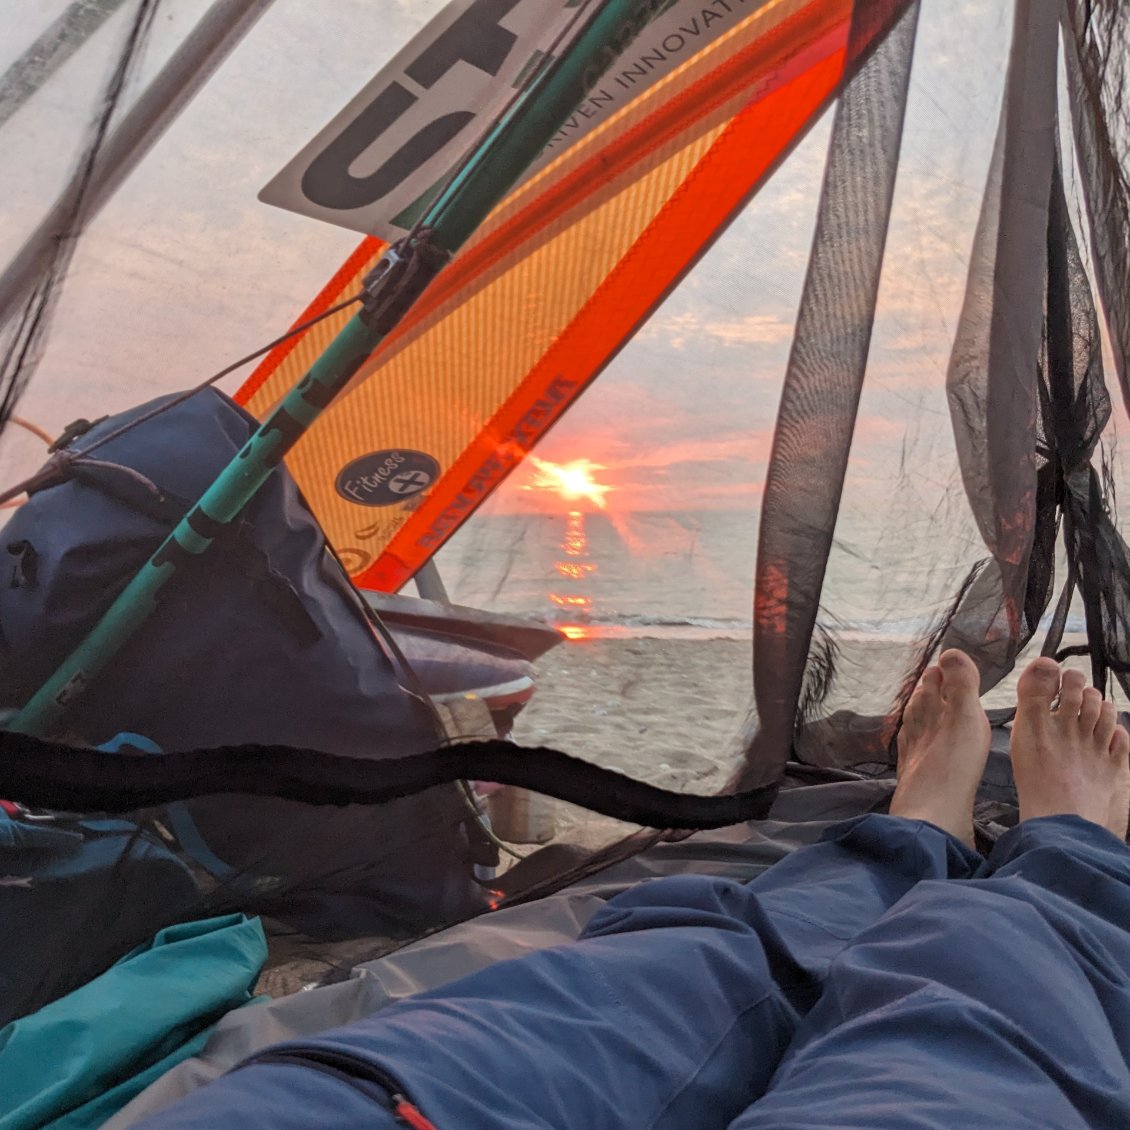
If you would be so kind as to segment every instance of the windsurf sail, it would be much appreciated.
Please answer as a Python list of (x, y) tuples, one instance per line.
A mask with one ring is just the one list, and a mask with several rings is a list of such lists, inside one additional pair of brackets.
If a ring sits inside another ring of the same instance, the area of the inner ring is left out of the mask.
[[(186, 567), (199, 569), (199, 559), (234, 522), (269, 479), (290, 448), (350, 382), (369, 353), (399, 324), (421, 294), (561, 127), (593, 77), (599, 78), (638, 31), (639, 12), (630, 0), (589, 6), (568, 52), (544, 62), (516, 100), (504, 110), (424, 212), (411, 233), (388, 251), (364, 282), (362, 305), (198, 500), (173, 529), (87, 635), (9, 723), (11, 729), (27, 734), (57, 734), (63, 717), (99, 673), (157, 610), (160, 593)], [(392, 490), (405, 472), (387, 482)]]
[[(600, 81), (550, 144), (530, 176), (505, 199), (411, 314), (362, 366), (347, 391), (288, 456), (288, 464), (358, 586), (395, 591), (430, 558), (516, 466), (608, 363), (800, 139), (906, 7), (901, 0), (766, 0), (758, 4), (675, 0), (663, 10)], [(429, 76), (419, 62), (435, 58), (436, 42), (444, 41), (449, 59), (487, 61), (498, 34), (507, 21), (488, 18), (503, 7), (529, 19), (533, 4), (464, 6), (462, 25), (448, 11), (385, 70), (267, 189), (263, 199), (295, 206), (294, 185), (316, 183), (320, 201), (308, 210), (324, 219), (335, 216), (324, 175), (335, 146), (357, 154), (352, 166), (339, 159), (338, 221), (353, 227), (362, 220), (383, 235), (366, 238), (297, 321), (302, 323), (354, 293), (399, 227), (411, 224), (415, 210), (404, 201), (428, 184), (426, 176), (382, 211), (362, 208), (359, 141), (343, 142), (364, 114), (379, 138), (389, 90), (409, 90), (405, 75)], [(240, 390), (237, 399), (259, 418), (268, 413), (349, 316), (345, 312), (292, 339), (269, 355)], [(495, 59), (499, 73), (521, 72), (528, 42), (512, 32), (508, 67)], [(545, 2), (542, 21), (551, 27), (564, 6)], [(452, 116), (433, 106), (433, 127)], [(443, 155), (428, 160), (432, 176)]]
[[(780, 42), (822, 11), (841, 46), (803, 66), (785, 50), (757, 89), (709, 86), (729, 72), (707, 63), (738, 25), (699, 18), (700, 71), (681, 102), (677, 66), (628, 103), (585, 116), (493, 217), (414, 321), (375, 358), (352, 395), (386, 412), (358, 417), (359, 446), (343, 454), (327, 429), (321, 489), (354, 491), (357, 512), (415, 519), (446, 475), (487, 424), (501, 418), (531, 372), (587, 378), (725, 220), (742, 187), (720, 175), (784, 153), (839, 73), (855, 72), (831, 129), (820, 200), (817, 134), (624, 356), (536, 456), (608, 471), (607, 484), (570, 480), (554, 505), (476, 515), (451, 557), (481, 538), (465, 569), (509, 570), (514, 585), (485, 599), (525, 612), (592, 596), (591, 626), (643, 634), (561, 648), (497, 759), (465, 747), (437, 751), (427, 718), (408, 735), (417, 701), (350, 690), (389, 671), (356, 594), (327, 559), (320, 533), (284, 473), (189, 593), (165, 603), (124, 662), (103, 673), (68, 741), (104, 747), (96, 753), (0, 734), (0, 893), (7, 918), (32, 925), (7, 934), (5, 1006), (18, 1017), (88, 981), (166, 922), (263, 911), (271, 955), (258, 991), (317, 989), (224, 1022), (207, 1055), (157, 1085), (120, 1127), (270, 1040), (290, 1021), (330, 1027), (374, 1006), (373, 985), (416, 986), (421, 962), (452, 973), (452, 933), (429, 939), (430, 955), (402, 942), (487, 908), (537, 897), (630, 855), (662, 833), (633, 832), (625, 822), (675, 825), (649, 798), (742, 820), (741, 795), (706, 796), (728, 780), (766, 801), (776, 787), (851, 779), (844, 791), (785, 787), (771, 816), (780, 836), (750, 866), (760, 869), (825, 821), (881, 806), (893, 737), (911, 684), (947, 632), (973, 654), (989, 682), (1032, 640), (1050, 651), (1085, 640), (1097, 685), (1127, 678), (1130, 558), (1107, 499), (1115, 472), (1099, 439), (1113, 434), (1099, 339), (1105, 313), (1116, 362), (1126, 358), (1115, 270), (1126, 247), (1126, 122), (1119, 65), (1130, 37), (1127, 15), (1068, 4), (1068, 26), (1033, 0), (905, 10), (866, 62), (871, 24), (896, 6), (728, 3), (754, 43)], [(209, 192), (248, 200), (281, 160), (277, 135), (231, 118), (232, 105), (282, 103), (278, 44), (308, 40), (323, 14), (278, 4), (230, 70), (192, 109), (85, 235), (40, 380), (22, 411), (57, 435), (68, 418), (114, 412), (115, 375), (131, 399), (183, 385), (258, 344), (278, 309), (296, 310), (355, 238), (271, 208), (240, 215), (202, 205)], [(234, 449), (254, 424), (210, 394), (178, 404), (203, 414), (194, 432), (169, 410), (121, 437), (137, 447), (65, 487), (37, 492), (6, 526), (3, 637), (11, 651), (0, 706), (16, 708), (72, 609), (85, 616), (165, 533), (158, 523), (139, 468), (166, 506), (199, 498), (216, 412)], [(579, 916), (616, 882), (682, 869), (735, 875), (743, 835), (764, 846), (765, 825), (646, 854), (553, 902), (509, 908), (464, 935), (472, 964), (575, 935)], [(472, 791), (446, 781), (457, 774), (531, 786), (607, 816), (555, 805), (561, 841), (498, 876)], [(365, 182), (429, 124), (407, 111), (345, 167)], [(979, 829), (990, 838), (1017, 817), (1004, 759), (996, 759), (978, 798)], [(383, 218), (385, 237), (459, 162), (436, 147)], [(384, 435), (403, 395), (452, 431), (453, 464), (422, 436)], [(515, 383), (486, 406), (450, 374), (505, 368)], [(666, 35), (692, 35), (694, 8), (664, 6), (676, 30), (637, 48), (693, 67)], [(394, 80), (420, 104), (445, 78), (408, 55)], [(457, 6), (520, 38), (523, 2)], [(718, 629), (749, 633), (749, 581), (759, 516), (752, 710), (748, 640), (713, 638)], [(1069, 34), (1059, 150), (1051, 125), (1058, 36)], [(342, 478), (342, 467), (379, 450), (427, 455), (438, 464), (364, 463)], [(485, 452), (517, 459), (534, 440), (509, 425)], [(350, 987), (345, 972), (395, 947), (403, 966), (367, 966)], [(294, 103), (322, 102), (308, 58)], [(464, 58), (448, 39), (445, 58), (468, 73), (495, 56)], [(219, 144), (247, 147), (249, 169), (218, 157)], [(1110, 286), (1104, 309), (1089, 298), (1088, 270)], [(528, 48), (546, 51), (569, 22), (562, 3), (559, 23)], [(37, 113), (34, 98), (6, 124), (7, 140)], [(701, 509), (708, 473), (727, 507)], [(352, 543), (408, 573), (375, 539)], [(608, 766), (628, 775), (618, 796), (606, 787)], [(479, 110), (453, 136), (470, 148)], [(757, 347), (768, 317), (781, 350)], [(137, 334), (147, 303), (161, 334)], [(628, 404), (633, 427), (602, 426)], [(466, 601), (473, 583), (456, 575), (452, 595)], [(719, 448), (741, 466), (723, 480)], [(352, 73), (369, 75), (368, 43)], [(229, 337), (224, 319), (256, 337)]]

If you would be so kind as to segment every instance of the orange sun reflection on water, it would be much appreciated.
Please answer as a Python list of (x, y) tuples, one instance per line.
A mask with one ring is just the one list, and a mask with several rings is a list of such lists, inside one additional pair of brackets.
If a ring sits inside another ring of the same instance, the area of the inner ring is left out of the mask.
[[(584, 526), (584, 515), (580, 510), (570, 510), (565, 533), (561, 547), (569, 560), (555, 562), (555, 570), (568, 581), (579, 582), (597, 570), (596, 563), (588, 559), (588, 544)], [(592, 605), (591, 597), (576, 591), (563, 592), (552, 591), (547, 594), (550, 601), (559, 608), (574, 611), (580, 614), (591, 615)], [(584, 638), (579, 635), (572, 635), (566, 631), (568, 638)]]
[[(556, 464), (530, 455), (535, 471), (534, 477), (523, 489), (555, 492), (562, 500), (573, 504), (568, 513), (566, 528), (561, 546), (565, 559), (554, 562), (555, 570), (566, 583), (547, 593), (548, 601), (563, 611), (585, 619), (592, 614), (593, 604), (591, 597), (580, 588), (585, 579), (597, 571), (597, 563), (591, 559), (584, 521), (586, 515), (575, 504), (585, 500), (603, 511), (608, 506), (605, 496), (614, 488), (598, 482), (593, 473), (604, 468), (585, 459), (575, 460), (567, 464)], [(566, 623), (557, 626), (569, 640), (586, 639), (594, 633), (585, 623)]]

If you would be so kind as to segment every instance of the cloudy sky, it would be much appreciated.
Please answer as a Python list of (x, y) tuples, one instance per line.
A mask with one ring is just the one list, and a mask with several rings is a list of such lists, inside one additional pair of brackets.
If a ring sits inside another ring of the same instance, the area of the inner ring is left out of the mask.
[[(20, 411), (53, 433), (77, 415), (98, 416), (195, 382), (283, 330), (357, 243), (355, 234), (260, 204), (256, 193), (441, 6), (438, 0), (335, 0), (334, 5), (278, 0), (106, 209), (80, 247), (42, 364)], [(600, 466), (623, 510), (756, 506), (809, 245), (829, 122), (819, 124), (770, 183), (540, 448), (542, 457), (562, 463), (583, 457)], [(953, 449), (944, 396), (944, 377), (995, 125), (1010, 32), (1011, 4), (1003, 0), (924, 0), (893, 219), (847, 505), (870, 506), (908, 449), (940, 495), (952, 488)], [(0, 230), (0, 258), (10, 253), (67, 170), (93, 95), (126, 27), (129, 3), (0, 132), (8, 158), (0, 169), (7, 221)], [(164, 0), (136, 88), (140, 88), (207, 6), (204, 0)], [(7, 65), (66, 4), (63, 0), (7, 5), (0, 66)], [(39, 455), (31, 442), (10, 429), (0, 444), (0, 479), (31, 469)], [(520, 471), (491, 505), (496, 510), (535, 507)]]

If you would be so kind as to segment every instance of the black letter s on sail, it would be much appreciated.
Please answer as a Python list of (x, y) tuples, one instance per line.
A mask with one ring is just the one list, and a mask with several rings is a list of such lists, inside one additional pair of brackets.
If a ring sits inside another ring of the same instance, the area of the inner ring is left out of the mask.
[[(464, 109), (443, 115), (421, 128), (374, 172), (360, 178), (350, 174), (350, 167), (387, 129), (417, 101), (416, 95), (394, 80), (310, 163), (301, 180), (302, 191), (315, 205), (336, 210), (350, 210), (368, 206), (384, 197), (453, 139), (476, 115)], [(477, 0), (404, 71), (407, 75), (428, 89), (461, 60), (492, 76), (497, 74), (518, 37), (497, 24), (520, 0)]]

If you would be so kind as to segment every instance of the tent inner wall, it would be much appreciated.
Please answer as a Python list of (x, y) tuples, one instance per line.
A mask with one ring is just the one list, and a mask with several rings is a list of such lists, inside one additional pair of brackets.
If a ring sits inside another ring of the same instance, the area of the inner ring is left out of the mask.
[[(773, 782), (789, 756), (824, 765), (888, 762), (899, 707), (927, 656), (945, 636), (972, 649), (992, 686), (1045, 619), (1051, 601), (1056, 507), (1065, 511), (1081, 597), (1067, 608), (1066, 631), (1102, 643), (1105, 668), (1123, 674), (1130, 566), (1102, 504), (1103, 478), (1087, 468), (1106, 417), (1093, 312), (1056, 177), (1053, 20), (1041, 4), (990, 3), (916, 5), (851, 87), (838, 121), (820, 124), (538, 451), (541, 464), (589, 463), (605, 502), (546, 490), (538, 461), (514, 477), (441, 553), (441, 565), (454, 600), (550, 618), (571, 637), (538, 663), (539, 694), (518, 718), (514, 736), (523, 745), (555, 744), (581, 760), (684, 794)], [(18, 1013), (69, 990), (168, 921), (238, 911), (262, 912), (271, 935), (276, 990), (343, 975), (356, 962), (497, 902), (506, 876), (474, 882), (488, 855), (464, 800), (449, 786), (386, 804), (308, 804), (293, 785), (284, 799), (233, 790), (209, 801), (151, 803), (121, 814), (22, 815), (0, 827), (12, 851), (42, 860), (42, 883), (0, 886), (5, 915), (42, 924), (22, 932), (10, 965), (25, 975), (4, 993)], [(353, 240), (285, 214), (219, 204), (220, 196), (265, 180), (267, 160), (246, 120), (219, 139), (209, 125), (259, 74), (240, 53), (164, 141), (153, 171), (143, 167), (95, 224), (80, 249), (28, 409), (55, 431), (79, 413), (91, 418), (190, 382), (262, 340), (261, 326), (290, 314)], [(558, 883), (633, 827), (577, 808), (557, 808), (558, 854), (540, 857)], [(289, 517), (310, 550), (306, 564), (356, 629), (365, 617), (339, 578), (292, 483), (284, 483)], [(255, 661), (233, 644), (229, 635), (192, 653), (218, 683)], [(311, 24), (317, 43), (298, 65), (311, 82), (342, 84), (335, 45)], [(1004, 270), (1024, 282), (1023, 341), (1001, 343)], [(442, 741), (415, 704), (398, 700), (414, 752)], [(288, 79), (265, 78), (254, 104), (293, 112)], [(264, 23), (266, 43), (285, 47), (304, 35), (275, 12)], [(149, 708), (190, 701), (192, 686), (171, 674)], [(1015, 165), (1015, 130), (1041, 138), (1033, 168)], [(220, 570), (200, 577), (197, 594), (221, 599), (228, 584)], [(329, 791), (354, 769), (340, 757), (321, 783)], [(790, 383), (773, 455), (774, 413), (782, 378)], [(100, 939), (79, 961), (62, 961), (82, 936)], [(1000, 399), (1015, 374), (1023, 376), (1021, 404)], [(762, 526), (757, 600), (750, 611), (759, 518)], [(815, 190), (831, 144), (820, 214)], [(903, 95), (917, 19), (917, 59)], [(374, 62), (354, 51), (355, 79)], [(75, 734), (86, 743), (114, 738), (109, 732)], [(818, 240), (804, 296), (808, 244)], [(751, 628), (761, 633), (751, 678)], [(220, 145), (249, 148), (242, 164)], [(1014, 44), (1007, 88), (1000, 70)], [(1080, 66), (1097, 66), (1083, 41)], [(1116, 209), (1104, 238), (1118, 238)]]

